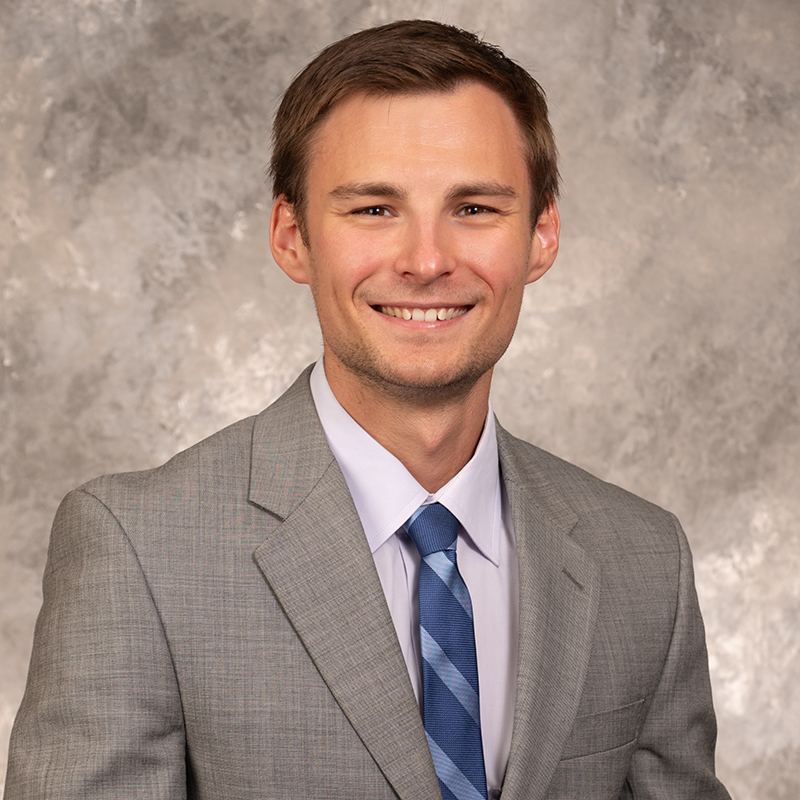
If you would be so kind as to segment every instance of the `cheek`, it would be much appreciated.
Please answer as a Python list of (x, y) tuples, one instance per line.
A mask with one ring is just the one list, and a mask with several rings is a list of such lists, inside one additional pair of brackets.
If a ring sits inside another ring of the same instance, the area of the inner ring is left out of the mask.
[(476, 271), (496, 301), (505, 307), (517, 305), (521, 303), (526, 283), (527, 269), (527, 262), (523, 262), (510, 256), (508, 261), (504, 263), (495, 262), (480, 271)]
[(507, 235), (494, 238), (476, 238), (462, 242), (460, 253), (462, 261), (471, 265), (473, 272), (498, 294), (502, 294), (509, 290), (515, 292), (525, 285), (528, 272), (531, 242), (528, 238), (516, 235)]
[(325, 254), (319, 254), (315, 260), (310, 287), (318, 313), (322, 317), (344, 320), (345, 316), (350, 316), (366, 272), (359, 263), (353, 260), (343, 260), (339, 254), (334, 264), (331, 259), (325, 260)]
[(325, 245), (314, 248), (312, 258), (314, 281), (320, 288), (325, 287), (327, 291), (333, 291), (338, 295), (352, 295), (359, 285), (377, 271), (382, 263), (386, 261), (386, 247), (382, 247), (374, 238), (345, 229), (331, 231), (325, 238)]

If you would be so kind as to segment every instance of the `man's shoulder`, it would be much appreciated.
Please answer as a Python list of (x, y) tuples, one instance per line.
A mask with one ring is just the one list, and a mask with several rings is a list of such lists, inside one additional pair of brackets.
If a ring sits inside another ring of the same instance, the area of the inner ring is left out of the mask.
[(213, 485), (215, 477), (238, 477), (249, 475), (252, 435), (257, 416), (251, 416), (234, 423), (181, 451), (159, 466), (143, 470), (105, 474), (88, 481), (76, 490), (93, 495), (102, 500), (120, 495), (127, 496), (144, 493), (164, 493), (195, 483), (199, 488), (205, 485)]
[(539, 505), (573, 515), (575, 520), (573, 536), (579, 540), (588, 537), (592, 542), (600, 538), (621, 543), (629, 537), (640, 543), (657, 541), (670, 550), (677, 549), (682, 535), (674, 515), (655, 504), (623, 488), (600, 478), (582, 468), (500, 429), (499, 440), (504, 480), (518, 486), (523, 493), (537, 499)]
[(254, 451), (267, 452), (280, 459), (281, 451), (287, 447), (286, 438), (296, 442), (297, 437), (288, 436), (288, 430), (310, 426), (309, 411), (313, 404), (307, 390), (307, 371), (304, 371), (293, 385), (280, 397), (258, 414), (247, 417), (231, 424), (176, 454), (162, 465), (139, 471), (114, 473), (100, 476), (80, 486), (78, 490), (95, 496), (99, 499), (121, 495), (127, 497), (193, 491), (199, 493), (217, 493), (230, 490), (235, 486), (248, 486)]

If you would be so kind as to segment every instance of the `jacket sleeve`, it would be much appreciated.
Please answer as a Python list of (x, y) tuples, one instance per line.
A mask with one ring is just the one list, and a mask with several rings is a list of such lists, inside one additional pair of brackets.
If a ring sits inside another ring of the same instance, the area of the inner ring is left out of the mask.
[(113, 513), (96, 497), (80, 489), (67, 496), (59, 508), (53, 527), (43, 585), (43, 604), (37, 624), (26, 691), (11, 736), (5, 799), (10, 800), (126, 798), (179, 800), (186, 797), (185, 740), (178, 686), (164, 632), (136, 553)]
[(632, 760), (625, 789), (620, 797), (641, 800), (730, 800), (729, 794), (714, 775), (714, 751), (717, 731), (712, 699), (704, 628), (696, 594), (690, 549), (684, 533), (675, 519), (676, 532), (680, 546), (680, 570), (676, 613), (669, 651)]

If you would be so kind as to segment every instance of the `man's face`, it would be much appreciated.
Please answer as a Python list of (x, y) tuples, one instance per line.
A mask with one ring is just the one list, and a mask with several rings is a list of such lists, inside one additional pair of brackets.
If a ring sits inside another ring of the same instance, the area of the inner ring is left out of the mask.
[(311, 286), (323, 335), (326, 371), (332, 387), (368, 385), (406, 396), (441, 396), (443, 392), (468, 389), (483, 377), (487, 380), (514, 333), (525, 284), (539, 278), (554, 260), (558, 242), (558, 214), (553, 204), (532, 232), (528, 173), (519, 126), (504, 99), (481, 84), (469, 83), (452, 92), (379, 98), (356, 95), (335, 107), (317, 133), (309, 166), (305, 220), (308, 247), (302, 240), (290, 206), (280, 197), (272, 213), (272, 254), (291, 278)]

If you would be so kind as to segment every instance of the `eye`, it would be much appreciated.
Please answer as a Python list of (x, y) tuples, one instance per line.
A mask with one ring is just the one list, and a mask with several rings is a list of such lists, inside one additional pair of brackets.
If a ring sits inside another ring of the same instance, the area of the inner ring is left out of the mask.
[(489, 214), (494, 212), (494, 209), (478, 204), (466, 204), (459, 209), (457, 213), (461, 216), (477, 216), (483, 214)]
[(391, 214), (390, 210), (385, 206), (369, 206), (362, 208), (354, 209), (350, 214), (357, 215), (377, 217), (390, 216)]

